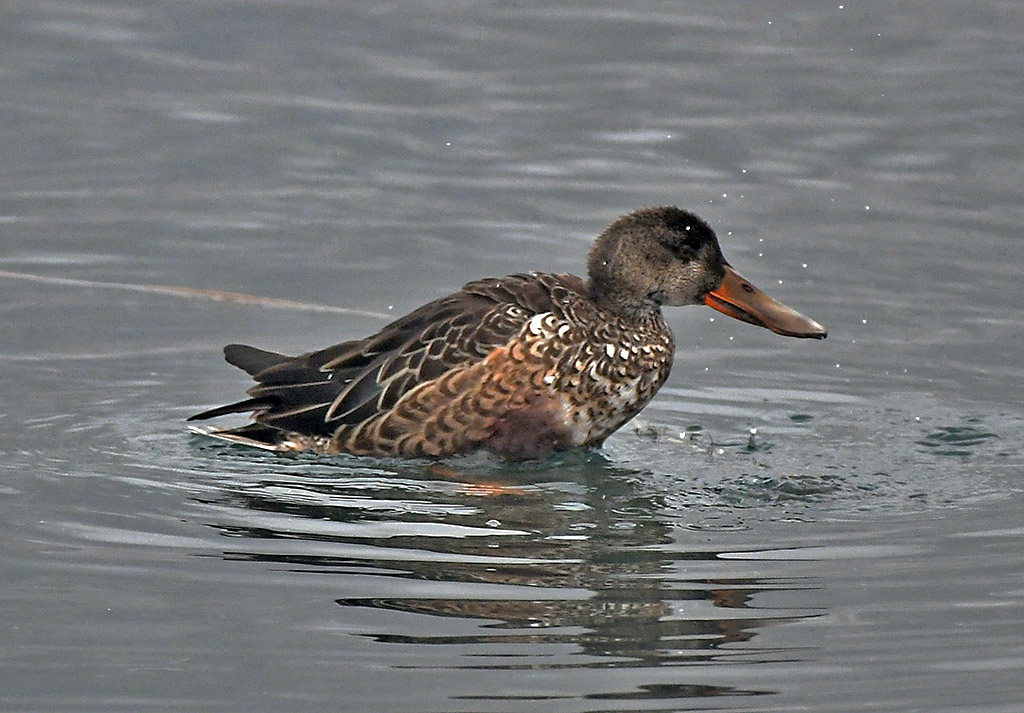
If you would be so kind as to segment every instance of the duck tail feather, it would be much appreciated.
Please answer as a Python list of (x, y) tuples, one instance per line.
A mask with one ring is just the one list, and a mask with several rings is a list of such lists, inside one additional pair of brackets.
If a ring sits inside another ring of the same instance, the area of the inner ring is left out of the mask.
[(233, 429), (222, 429), (192, 425), (187, 426), (192, 433), (230, 443), (239, 444), (269, 451), (280, 452), (299, 450), (294, 444), (289, 442), (281, 430), (259, 424), (249, 424), (249, 425)]
[(266, 397), (256, 397), (210, 409), (190, 416), (185, 420), (189, 421), (206, 420), (220, 416), (235, 413), (245, 413), (254, 411), (269, 406), (273, 403), (274, 399)]
[(279, 364), (292, 360), (290, 356), (241, 344), (229, 344), (224, 349), (225, 359), (231, 364), (242, 369), (253, 377), (264, 371)]

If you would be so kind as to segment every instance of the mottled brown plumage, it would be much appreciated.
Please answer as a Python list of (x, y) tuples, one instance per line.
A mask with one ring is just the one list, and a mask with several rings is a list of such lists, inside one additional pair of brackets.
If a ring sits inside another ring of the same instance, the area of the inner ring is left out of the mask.
[(515, 458), (538, 458), (555, 450), (598, 445), (641, 410), (667, 379), (673, 359), (673, 338), (660, 306), (705, 303), (733, 316), (790, 336), (824, 338), (824, 328), (762, 295), (727, 266), (711, 228), (693, 214), (671, 207), (645, 208), (618, 219), (596, 239), (588, 260), (589, 281), (567, 274), (529, 273), (469, 282), (458, 292), (425, 305), (370, 336), (292, 358), (238, 344), (225, 347), (227, 361), (247, 371), (257, 382), (246, 400), (197, 414), (191, 420), (251, 411), (254, 422), (237, 428), (204, 430), (208, 435), (276, 450), (300, 450), (378, 456), (438, 457), (485, 448)]

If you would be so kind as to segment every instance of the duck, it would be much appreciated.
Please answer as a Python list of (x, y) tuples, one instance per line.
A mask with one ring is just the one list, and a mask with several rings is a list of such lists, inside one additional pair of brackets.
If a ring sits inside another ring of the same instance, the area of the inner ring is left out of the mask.
[(738, 320), (793, 338), (825, 339), (828, 333), (822, 325), (773, 299), (742, 277), (725, 259), (713, 228), (693, 213), (671, 205), (640, 208), (616, 219), (595, 239), (587, 257), (587, 279), (566, 273), (531, 272), (471, 281), (456, 292), (425, 304), (371, 335), (293, 357), (236, 343), (224, 347), (225, 360), (248, 373), (256, 382), (245, 399), (192, 415), (190, 422), (239, 413), (251, 413), (251, 422), (231, 428), (191, 427), (197, 433), (268, 450), (436, 459), (484, 450), (512, 460), (542, 459), (556, 451), (596, 448), (643, 409), (668, 379), (674, 361), (674, 335), (661, 310), (666, 306), (705, 305)]

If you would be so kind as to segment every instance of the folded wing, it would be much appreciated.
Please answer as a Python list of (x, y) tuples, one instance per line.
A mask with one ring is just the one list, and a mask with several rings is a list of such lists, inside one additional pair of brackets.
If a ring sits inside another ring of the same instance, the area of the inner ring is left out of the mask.
[(257, 384), (247, 392), (251, 398), (197, 414), (189, 420), (204, 419), (230, 413), (252, 411), (254, 421), (264, 427), (311, 436), (329, 437), (342, 425), (359, 423), (392, 408), (406, 392), (449, 371), (484, 359), (491, 351), (508, 343), (535, 314), (562, 310), (570, 293), (585, 290), (582, 280), (573, 276), (532, 273), (471, 282), (459, 292), (427, 304), (383, 328), (374, 335), (294, 357), (236, 344), (225, 347), (225, 359), (252, 375)]

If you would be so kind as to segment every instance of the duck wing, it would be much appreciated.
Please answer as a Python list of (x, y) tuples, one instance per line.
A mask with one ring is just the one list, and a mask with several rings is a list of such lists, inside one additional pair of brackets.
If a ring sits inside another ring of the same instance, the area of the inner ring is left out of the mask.
[(458, 292), (427, 304), (390, 324), (373, 335), (294, 357), (236, 344), (225, 347), (225, 359), (252, 375), (257, 384), (247, 392), (251, 398), (194, 415), (189, 420), (203, 419), (230, 413), (252, 411), (255, 422), (272, 428), (314, 436), (331, 436), (340, 426), (359, 423), (393, 407), (403, 395), (420, 384), (434, 380), (451, 369), (477, 363), (497, 348), (506, 345), (535, 314), (563, 311), (573, 293), (582, 293), (587, 288), (580, 278), (565, 274), (530, 273), (470, 282)]

